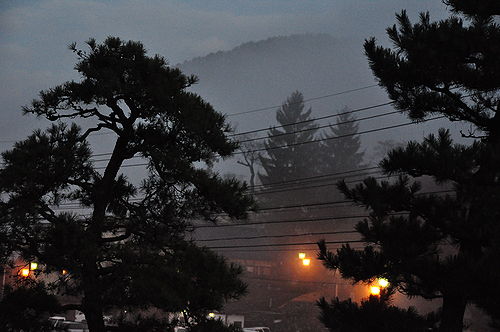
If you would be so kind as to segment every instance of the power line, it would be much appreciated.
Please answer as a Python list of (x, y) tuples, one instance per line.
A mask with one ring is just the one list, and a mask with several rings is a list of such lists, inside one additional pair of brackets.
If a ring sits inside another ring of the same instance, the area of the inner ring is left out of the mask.
[[(326, 116), (318, 117), (286, 124), (270, 127), (274, 129), (282, 128), (293, 125), (317, 121), (330, 118), (335, 117), (342, 115), (351, 114), (368, 110), (385, 106), (395, 103), (393, 102), (385, 102), (385, 103), (373, 105), (361, 108), (359, 108), (344, 112)], [(235, 133), (227, 136), (231, 137), (250, 134), (258, 132), (265, 131), (269, 130), (269, 126), (268, 128), (263, 128), (239, 133)]]
[[(339, 116), (342, 115), (350, 114), (392, 104), (392, 102), (388, 102), (382, 104), (369, 106), (367, 107), (355, 109), (353, 110), (326, 116), (308, 119), (308, 120), (299, 121), (283, 125), (264, 128), (259, 129), (235, 134), (228, 135), (228, 137), (231, 137), (264, 131), (268, 131), (270, 129), (276, 129), (294, 125), (299, 124), (311, 122)], [(337, 123), (314, 128), (299, 130), (293, 132), (281, 134), (267, 136), (258, 138), (254, 138), (241, 141), (238, 141), (238, 143), (242, 143), (251, 141), (255, 140), (271, 138), (279, 136), (290, 135), (311, 130), (319, 129), (327, 127), (332, 127), (344, 124), (364, 121), (375, 118), (389, 115), (393, 114), (400, 113), (399, 111), (393, 111), (391, 112), (385, 113), (371, 116)], [(111, 151), (106, 153), (92, 154), (93, 157), (111, 155)], [(94, 160), (94, 162), (107, 161), (110, 159), (102, 159), (100, 160)], [(132, 158), (139, 158), (136, 156)]]
[[(417, 122), (413, 122), (413, 121), (405, 123), (389, 126), (374, 129), (348, 134), (331, 137), (309, 140), (311, 141), (299, 142), (295, 143), (286, 145), (276, 146), (264, 148), (234, 152), (233, 155), (256, 152), (273, 150), (276, 149), (315, 143), (323, 141), (338, 139), (359, 135), (376, 132), (402, 127), (413, 125), (436, 120), (445, 118), (445, 116), (440, 116), (432, 118), (426, 119)], [(124, 168), (149, 165), (149, 163), (140, 163), (138, 164), (134, 164), (122, 165), (121, 168)], [(107, 167), (97, 167), (94, 169), (104, 169)]]
[[(378, 86), (378, 84), (371, 84), (373, 85), (364, 86), (357, 88), (342, 91), (311, 98), (305, 99), (302, 102), (306, 103), (307, 102), (331, 97), (363, 90), (371, 88)], [(280, 107), (283, 105), (275, 105), (273, 106), (269, 106), (261, 108), (253, 109), (241, 112), (229, 114), (226, 114), (227, 117), (237, 116), (239, 115), (259, 112), (267, 110), (275, 109)], [(103, 133), (92, 133), (88, 136), (95, 136), (110, 135), (115, 133), (113, 132), (105, 132)], [(3, 143), (14, 143), (20, 140), (0, 140), (0, 144)], [(242, 134), (234, 134), (234, 136), (240, 135)], [(296, 103), (290, 103), (293, 104), (298, 104)]]
[[(378, 84), (373, 84), (371, 85), (365, 86), (358, 88), (346, 90), (329, 94), (311, 98), (305, 99), (302, 100), (303, 103), (316, 100), (327, 98), (340, 95), (354, 92), (366, 89), (372, 88), (378, 86)], [(278, 108), (282, 106), (281, 104), (279, 105), (269, 106), (241, 112), (229, 114), (227, 115), (228, 117), (246, 114), (254, 113), (269, 110)], [(300, 104), (296, 102), (297, 103), (290, 103), (290, 105), (296, 104)]]
[[(307, 248), (303, 247), (299, 248), (280, 248), (258, 249), (218, 249), (218, 251), (223, 251), (224, 253), (231, 252), (249, 252), (253, 253), (258, 252), (266, 253), (271, 252), (293, 252), (302, 251), (306, 252), (311, 251), (315, 251), (319, 249), (317, 249), (317, 245), (316, 243), (315, 247)], [(361, 249), (365, 248), (365, 246), (349, 246), (353, 249)], [(338, 246), (331, 246), (333, 247), (329, 247), (329, 249), (339, 249), (342, 247)]]
[(351, 216), (334, 216), (319, 218), (296, 219), (292, 220), (287, 219), (285, 220), (263, 221), (250, 222), (246, 223), (238, 223), (218, 225), (205, 225), (193, 226), (193, 229), (212, 228), (230, 227), (245, 226), (258, 225), (281, 224), (295, 223), (310, 222), (315, 222), (336, 220), (355, 219), (370, 217), (367, 215), (353, 215)]
[[(261, 195), (277, 193), (291, 191), (312, 189), (329, 186), (336, 185), (336, 182), (330, 183), (319, 184), (315, 185), (296, 187), (288, 187), (274, 190), (270, 189), (268, 190), (264, 190), (253, 193), (253, 195)], [(344, 178), (374, 175), (382, 172), (382, 170), (378, 171), (362, 174), (353, 175), (329, 179), (331, 180), (346, 179)], [(379, 179), (393, 177), (398, 175), (382, 175), (384, 176), (375, 177), (375, 179)], [(363, 181), (365, 179), (346, 181), (347, 184), (352, 183)], [(294, 185), (293, 183), (288, 186)], [(298, 185), (303, 184), (299, 183)]]
[(243, 275), (242, 278), (245, 279), (255, 280), (270, 281), (284, 282), (299, 283), (315, 284), (324, 285), (347, 285), (352, 286), (352, 284), (351, 283), (339, 282), (331, 282), (311, 281), (306, 281), (291, 279), (282, 279), (272, 278), (254, 277)]
[[(323, 202), (318, 203), (302, 204), (262, 208), (256, 211), (258, 212), (276, 210), (293, 209), (297, 208), (312, 207), (319, 207), (331, 205), (343, 204), (352, 203), (352, 200), (343, 200), (339, 201)], [(200, 228), (221, 227), (225, 227), (240, 226), (260, 224), (264, 224), (277, 223), (275, 222), (253, 222), (249, 223), (239, 224), (215, 225), (205, 225), (193, 226), (193, 228)], [(417, 194), (420, 195), (431, 194), (444, 193), (455, 192), (455, 190), (442, 190), (438, 191), (424, 192)], [(75, 207), (69, 207), (58, 210), (81, 210), (91, 208), (81, 207), (83, 208)], [(221, 214), (218, 216), (222, 216), (225, 214)], [(349, 218), (347, 217), (340, 217), (343, 218)], [(362, 216), (356, 216), (359, 217), (364, 217)]]
[(263, 239), (270, 238), (282, 238), (295, 237), (306, 236), (325, 235), (348, 234), (358, 234), (358, 231), (349, 231), (344, 231), (320, 232), (310, 232), (298, 234), (292, 234), (270, 235), (255, 236), (243, 237), (219, 238), (205, 239), (193, 239), (197, 242), (205, 242), (222, 241), (245, 240)]
[[(317, 244), (315, 244), (315, 247), (309, 248), (302, 247), (300, 248), (280, 248), (258, 249), (239, 249), (235, 248), (225, 249), (217, 249), (224, 252), (252, 252), (250, 253), (261, 252), (265, 253), (270, 252), (290, 252), (305, 251), (303, 252), (312, 251), (316, 251), (317, 249)], [(365, 248), (365, 246), (349, 246), (353, 249), (361, 249)], [(331, 246), (333, 247), (329, 247), (329, 249), (338, 249), (341, 247), (337, 246)]]
[[(373, 172), (369, 172), (365, 173), (340, 176), (339, 175), (345, 174), (349, 174), (357, 172), (362, 172), (370, 170), (381, 169), (377, 166), (369, 167), (350, 170), (340, 172), (328, 173), (314, 176), (297, 178), (295, 179), (276, 182), (263, 185), (259, 185), (249, 186), (247, 190), (256, 189), (261, 187), (272, 186), (285, 186), (298, 185), (306, 183), (312, 182), (328, 177), (334, 177), (328, 180), (342, 179), (351, 177), (364, 176), (377, 173), (381, 171)], [(68, 202), (59, 204), (59, 206), (68, 206), (78, 204), (77, 202)], [(130, 201), (138, 201), (143, 198), (134, 198)], [(78, 205), (74, 207), (79, 207)], [(267, 191), (264, 193), (268, 193)], [(257, 193), (260, 194), (260, 192)]]
[[(377, 165), (372, 167), (360, 168), (356, 169), (339, 172), (330, 173), (318, 175), (287, 180), (265, 184), (257, 185), (249, 187), (255, 189), (258, 187), (274, 186), (282, 184), (286, 184), (294, 182), (300, 182), (298, 183), (293, 183), (296, 184), (301, 184), (300, 181), (325, 178), (326, 177), (336, 176), (344, 174), (350, 174), (356, 172), (360, 172), (377, 169), (381, 169)], [(365, 174), (360, 174), (357, 176), (361, 176)], [(305, 181), (308, 182), (310, 181)]]
[(296, 146), (330, 140), (339, 139), (352, 136), (381, 131), (391, 129), (412, 125), (436, 120), (441, 119), (446, 117), (444, 116), (439, 116), (433, 118), (425, 119), (418, 122), (413, 122), (413, 121), (405, 123), (384, 127), (353, 133), (331, 137), (310, 140), (310, 141), (301, 142), (285, 145), (276, 146), (264, 148), (242, 151), (233, 153), (233, 155), (239, 154), (256, 152), (274, 150), (274, 149), (285, 148), (289, 147)]
[[(266, 247), (287, 246), (296, 246), (305, 245), (318, 244), (315, 242), (299, 242), (301, 243), (296, 243), (270, 244), (266, 244), (244, 245), (222, 246), (217, 246), (211, 247), (207, 246), (206, 248), (211, 249), (218, 249), (243, 248), (247, 248)], [(329, 244), (337, 244), (358, 243), (364, 243), (367, 241), (359, 240), (350, 240), (348, 241), (327, 241), (324, 243)]]
[[(304, 129), (290, 132), (285, 132), (278, 134), (248, 139), (237, 141), (239, 144), (253, 141), (271, 138), (279, 137), (283, 136), (292, 135), (299, 133), (315, 130), (342, 125), (345, 124), (358, 122), (385, 116), (400, 113), (400, 111), (394, 111), (375, 115), (356, 119), (340, 122), (335, 123), (333, 124), (329, 124), (321, 126)], [(274, 129), (273, 126), (267, 130)]]

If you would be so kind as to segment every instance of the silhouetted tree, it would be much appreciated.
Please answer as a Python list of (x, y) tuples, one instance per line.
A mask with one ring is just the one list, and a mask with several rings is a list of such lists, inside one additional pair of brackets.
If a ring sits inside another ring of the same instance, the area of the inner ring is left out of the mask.
[(422, 143), (409, 143), (406, 147), (393, 150), (381, 164), (386, 174), (406, 173), (414, 178), (426, 175), (433, 177), (437, 183), (450, 184), (454, 189), (454, 194), (442, 195), (421, 194), (419, 184), (406, 175), (393, 182), (383, 181), (379, 183), (373, 178), (366, 179), (363, 183), (350, 189), (342, 182), (340, 188), (348, 198), (371, 210), (370, 217), (358, 224), (357, 229), (370, 245), (364, 251), (357, 251), (345, 246), (334, 254), (321, 245), (321, 257), (330, 268), (339, 268), (343, 276), (357, 280), (369, 280), (376, 276), (385, 276), (398, 286), (403, 293), (430, 298), (443, 298), (441, 331), (462, 331), (464, 310), (467, 303), (474, 302), (484, 305), (496, 295), (484, 289), (495, 289), (491, 276), (498, 276), (498, 265), (492, 263), (497, 251), (494, 246), (500, 238), (498, 202), (500, 198), (500, 115), (498, 90), (500, 83), (497, 73), (500, 68), (499, 54), (500, 28), (495, 22), (499, 7), (495, 1), (484, 1), (449, 0), (449, 4), (456, 15), (433, 24), (428, 13), (421, 14), (419, 23), (412, 24), (405, 11), (397, 15), (398, 25), (388, 29), (388, 34), (395, 46), (394, 50), (378, 46), (373, 38), (365, 42), (365, 49), (373, 72), (394, 102), (394, 106), (416, 120), (426, 119), (430, 114), (441, 114), (453, 121), (465, 121), (471, 125), (471, 131), (463, 136), (483, 139), (469, 146), (454, 145), (447, 132), (441, 130), (438, 137), (430, 136)]
[(478, 289), (474, 284), (482, 278), (481, 274), (491, 268), (488, 251), (482, 249), (492, 244), (495, 238), (484, 230), (495, 230), (500, 212), (497, 208), (474, 210), (472, 200), (485, 200), (482, 195), (478, 195), (474, 180), (475, 173), (485, 151), (484, 144), (477, 142), (470, 146), (454, 145), (447, 131), (441, 130), (438, 137), (431, 135), (422, 143), (410, 142), (406, 147), (393, 150), (381, 164), (385, 174), (406, 173), (414, 177), (425, 175), (433, 176), (437, 183), (453, 183), (454, 194), (422, 194), (420, 184), (406, 175), (400, 175), (397, 180), (379, 182), (373, 178), (366, 178), (363, 183), (350, 188), (343, 182), (338, 186), (348, 199), (370, 210), (370, 217), (358, 223), (356, 229), (369, 245), (361, 251), (345, 246), (332, 255), (322, 243), (320, 257), (328, 268), (338, 268), (343, 277), (367, 282), (376, 277), (385, 277), (407, 295), (420, 296), (427, 299), (443, 298), (441, 330), (446, 331), (457, 331), (461, 327), (466, 304), (478, 297)]
[(256, 137), (252, 135), (240, 135), (239, 138), (241, 154), (242, 158), (236, 162), (237, 163), (248, 168), (250, 175), (249, 181), (250, 187), (250, 192), (253, 194), (255, 190), (256, 181), (256, 176), (258, 172), (257, 168), (260, 163), (261, 151), (260, 151), (264, 146), (263, 142)]
[(4, 296), (0, 302), (0, 328), (2, 331), (9, 332), (23, 331), (27, 332), (50, 331), (48, 318), (55, 313), (60, 311), (61, 307), (57, 299), (54, 295), (49, 293), (43, 283), (27, 283), (14, 289), (9, 286), (6, 287)]
[(282, 129), (271, 128), (268, 133), (268, 138), (265, 143), (266, 155), (260, 156), (260, 161), (265, 173), (259, 173), (259, 180), (265, 185), (298, 179), (315, 174), (315, 163), (313, 159), (317, 145), (313, 143), (307, 144), (301, 144), (313, 140), (317, 130), (317, 125), (312, 121), (310, 117), (312, 109), (304, 110), (303, 95), (297, 91), (291, 94), (291, 95), (276, 113), (276, 118)]
[(398, 332), (402, 331), (415, 332), (426, 332), (432, 329), (434, 323), (431, 316), (427, 319), (419, 315), (413, 306), (407, 309), (403, 309), (390, 305), (388, 297), (371, 295), (368, 299), (362, 300), (360, 304), (351, 301), (351, 299), (341, 301), (337, 298), (328, 303), (325, 298), (321, 298), (317, 303), (321, 310), (320, 319), (327, 328), (332, 332)]
[[(320, 166), (322, 174), (327, 174), (362, 168), (363, 164), (364, 153), (361, 149), (361, 144), (359, 135), (355, 135), (358, 131), (358, 125), (354, 116), (348, 112), (350, 108), (344, 107), (339, 113), (337, 120), (335, 125), (330, 126), (326, 133), (323, 133), (322, 138), (326, 140), (321, 142), (321, 148), (320, 152), (321, 158)], [(334, 137), (338, 137), (338, 139), (331, 139)]]
[[(15, 249), (27, 261), (37, 260), (46, 272), (68, 270), (68, 274), (59, 276), (54, 285), (64, 294), (78, 295), (82, 301), (71, 306), (84, 312), (91, 331), (104, 331), (103, 310), (114, 307), (152, 306), (169, 311), (186, 309), (188, 302), (187, 295), (197, 296), (196, 289), (186, 294), (181, 286), (188, 281), (203, 283), (213, 270), (207, 269), (202, 274), (189, 263), (204, 257), (217, 264), (217, 275), (223, 275), (228, 284), (203, 284), (211, 289), (209, 304), (217, 306), (229, 299), (241, 294), (241, 284), (236, 279), (240, 271), (202, 250), (193, 250), (191, 244), (185, 242), (184, 234), (193, 218), (216, 219), (215, 215), (225, 211), (230, 218), (243, 218), (253, 201), (245, 195), (246, 186), (233, 179), (223, 179), (216, 174), (201, 168), (200, 164), (211, 165), (217, 158), (230, 156), (237, 146), (226, 137), (230, 129), (224, 117), (198, 96), (185, 90), (197, 81), (195, 77), (186, 77), (178, 69), (169, 67), (161, 56), (148, 57), (142, 43), (110, 37), (101, 44), (88, 40), (89, 51), (78, 50), (74, 44), (70, 47), (79, 58), (75, 68), (83, 78), (78, 82), (70, 81), (40, 93), (40, 98), (24, 109), (25, 113), (35, 114), (57, 123), (45, 131), (38, 131), (3, 154), (4, 167), (0, 172), (0, 228), (15, 243)], [(94, 168), (91, 149), (86, 139), (89, 135), (104, 129), (111, 131), (117, 137), (104, 169)], [(121, 171), (124, 162), (137, 156), (142, 157), (148, 164), (148, 175), (140, 186), (133, 185)], [(83, 132), (74, 124), (68, 126), (60, 121), (74, 118), (94, 120), (95, 125)], [(91, 214), (85, 215), (64, 211), (67, 201), (75, 202)]]
[(299, 190), (288, 193), (276, 192), (272, 189), (282, 189), (281, 185), (315, 175), (318, 171), (319, 146), (318, 142), (302, 144), (315, 139), (315, 135), (317, 131), (317, 126), (311, 118), (312, 109), (304, 110), (303, 95), (296, 90), (286, 101), (276, 113), (276, 118), (282, 129), (272, 128), (268, 131), (268, 137), (264, 144), (266, 151), (259, 156), (260, 163), (264, 172), (258, 174), (261, 183), (268, 194), (264, 196), (259, 196), (260, 200), (270, 203), (274, 206), (286, 203), (298, 204), (304, 202), (304, 198)]
[(392, 150), (396, 148), (402, 147), (405, 145), (401, 142), (398, 142), (394, 140), (390, 139), (386, 140), (384, 140), (378, 141), (376, 146), (373, 148), (373, 152), (371, 156), (370, 157), (370, 163), (372, 163), (372, 165), (377, 166), (380, 161), (387, 156), (388, 153)]

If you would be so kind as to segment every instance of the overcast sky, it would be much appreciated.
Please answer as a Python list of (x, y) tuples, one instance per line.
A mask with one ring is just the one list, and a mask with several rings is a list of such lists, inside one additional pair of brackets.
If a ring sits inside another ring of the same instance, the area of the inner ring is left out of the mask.
[[(90, 37), (94, 37), (99, 41), (110, 35), (142, 41), (150, 52), (162, 54), (173, 64), (220, 50), (227, 50), (247, 41), (266, 39), (273, 36), (300, 33), (328, 33), (339, 39), (361, 40), (372, 35), (384, 40), (384, 28), (394, 23), (394, 13), (406, 8), (413, 17), (423, 10), (429, 10), (435, 19), (447, 16), (446, 7), (438, 0), (183, 0), (149, 0), (145, 1), (119, 0), (90, 1), (86, 0), (1, 0), (0, 6), (0, 97), (2, 108), (0, 115), (0, 141), (9, 141), (24, 137), (34, 128), (46, 125), (21, 115), (20, 108), (36, 96), (38, 91), (77, 77), (72, 68), (75, 60), (73, 54), (67, 50), (67, 45), (74, 41), (81, 44)], [(0, 150), (9, 147), (2, 143)]]

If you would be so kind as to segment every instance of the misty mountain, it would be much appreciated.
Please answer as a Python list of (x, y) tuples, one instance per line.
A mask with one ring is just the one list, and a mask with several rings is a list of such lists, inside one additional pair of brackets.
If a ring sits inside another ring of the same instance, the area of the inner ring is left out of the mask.
[[(177, 65), (185, 73), (198, 75), (199, 83), (192, 88), (196, 92), (225, 114), (238, 132), (269, 127), (277, 124), (275, 117), (276, 110), (293, 91), (298, 90), (304, 94), (304, 100), (352, 89), (369, 86), (375, 83), (363, 51), (362, 41), (335, 38), (327, 34), (302, 34), (274, 37), (259, 41), (248, 42), (230, 50), (213, 53), (187, 61)], [(335, 114), (345, 106), (357, 108), (388, 102), (387, 94), (377, 86), (358, 91), (307, 102), (306, 107), (312, 107), (312, 117)], [(367, 156), (371, 156), (377, 141), (391, 139), (399, 142), (403, 140), (420, 138), (423, 133), (432, 132), (444, 124), (435, 122), (430, 125), (419, 125), (369, 134), (361, 137)], [(359, 123), (359, 131), (408, 122), (406, 116), (397, 114)], [(391, 106), (356, 114), (358, 118), (391, 111)], [(273, 106), (264, 111), (232, 116), (231, 114), (253, 110)], [(336, 119), (332, 118), (318, 124), (334, 123)], [(245, 170), (235, 170), (230, 167), (235, 173), (246, 174)], [(265, 132), (261, 132), (259, 136), (265, 136)]]
[[(357, 42), (337, 39), (327, 34), (302, 34), (296, 35), (274, 37), (259, 41), (245, 43), (229, 51), (221, 51), (202, 57), (198, 57), (178, 65), (184, 72), (199, 76), (199, 82), (194, 89), (220, 110), (227, 114), (231, 114), (274, 105), (279, 105), (292, 91), (300, 90), (306, 99), (326, 94), (373, 84), (374, 82), (362, 51), (362, 45)], [(312, 103), (315, 115), (326, 114), (347, 104), (353, 107), (361, 104), (358, 99), (354, 104), (352, 96), (368, 101), (374, 99), (380, 100), (385, 96), (377, 88), (353, 94), (344, 95)], [(239, 130), (245, 130), (274, 121), (275, 108), (267, 111), (228, 118), (237, 125)]]

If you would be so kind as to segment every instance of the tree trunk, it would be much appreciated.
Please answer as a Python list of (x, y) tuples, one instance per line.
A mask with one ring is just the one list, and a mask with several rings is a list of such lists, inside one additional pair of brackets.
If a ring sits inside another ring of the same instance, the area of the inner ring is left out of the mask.
[(84, 261), (82, 268), (82, 283), (84, 296), (82, 302), (83, 308), (90, 332), (105, 332), (105, 327), (103, 317), (102, 295), (103, 287), (99, 279), (98, 258), (102, 243), (101, 244), (102, 229), (105, 218), (105, 212), (112, 193), (113, 183), (124, 159), (124, 152), (126, 148), (128, 136), (125, 135), (118, 138), (109, 161), (102, 178), (96, 186), (94, 193), (94, 207), (91, 224), (87, 230), (88, 242), (90, 246), (85, 254)]
[(457, 295), (445, 295), (443, 298), (442, 313), (442, 317), (439, 332), (462, 332), (463, 328), (463, 318), (467, 302), (464, 297)]
[(88, 325), (89, 331), (94, 332), (105, 332), (105, 327), (103, 317), (103, 309), (98, 298), (96, 299), (93, 295), (86, 294), (83, 303), (85, 317)]
[(82, 301), (82, 307), (90, 332), (104, 332), (105, 328), (103, 318), (103, 310), (101, 296), (101, 286), (99, 282), (98, 273), (95, 261), (96, 263), (95, 253), (89, 252), (89, 255), (82, 267), (82, 283), (84, 295)]

